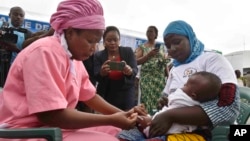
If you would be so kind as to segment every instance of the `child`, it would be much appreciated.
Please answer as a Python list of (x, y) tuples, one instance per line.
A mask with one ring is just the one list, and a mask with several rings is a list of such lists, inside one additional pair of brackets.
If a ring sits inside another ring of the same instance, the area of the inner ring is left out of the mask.
[[(153, 119), (158, 115), (169, 109), (171, 109), (185, 106), (189, 106), (198, 105), (202, 102), (205, 102), (216, 98), (218, 95), (221, 85), (221, 80), (215, 74), (203, 71), (202, 72), (198, 72), (190, 76), (187, 82), (182, 88), (178, 89), (173, 93), (169, 95), (168, 96), (168, 105), (164, 107), (151, 118), (150, 116), (139, 116), (138, 121), (138, 129), (124, 130), (118, 134), (118, 138), (122, 140), (132, 140), (136, 141), (141, 139), (142, 140), (149, 137), (150, 124)], [(174, 124), (173, 124), (166, 134), (177, 133), (190, 132), (194, 131), (197, 127), (197, 126)]]

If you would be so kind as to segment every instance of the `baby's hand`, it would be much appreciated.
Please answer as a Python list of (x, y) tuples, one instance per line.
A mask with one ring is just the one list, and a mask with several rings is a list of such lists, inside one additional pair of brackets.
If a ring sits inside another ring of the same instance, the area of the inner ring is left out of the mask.
[(109, 121), (113, 124), (111, 125), (124, 129), (128, 130), (135, 127), (137, 119), (137, 116), (138, 114), (134, 112), (133, 108), (132, 110), (125, 112), (119, 112), (111, 115), (112, 117), (113, 118)]
[(136, 113), (138, 113), (138, 115), (143, 116), (147, 116), (148, 114), (148, 113), (145, 108), (144, 104), (139, 104), (141, 105), (138, 105), (133, 108)]
[(138, 116), (137, 119), (137, 126), (140, 131), (144, 131), (142, 130), (144, 129), (148, 126), (150, 126), (151, 122), (151, 117), (147, 116)]
[(158, 102), (157, 109), (160, 110), (165, 106), (167, 106), (168, 102), (168, 97), (166, 96), (162, 96), (162, 98), (161, 96), (159, 100), (158, 98)]

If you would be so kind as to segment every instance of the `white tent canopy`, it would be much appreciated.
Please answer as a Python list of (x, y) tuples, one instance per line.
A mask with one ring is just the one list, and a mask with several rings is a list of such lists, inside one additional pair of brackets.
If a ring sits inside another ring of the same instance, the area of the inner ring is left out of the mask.
[[(154, 25), (158, 27), (159, 31), (159, 36), (158, 40), (162, 42), (162, 34), (165, 27), (168, 23), (174, 20), (184, 20), (192, 25), (197, 36), (205, 45), (208, 48), (222, 51), (225, 54), (236, 51), (246, 50), (250, 50), (250, 20), (247, 18), (250, 11), (247, 0), (217, 0), (215, 1), (205, 0), (131, 0), (99, 0), (103, 4), (106, 23), (106, 25), (114, 25), (120, 28), (122, 34), (144, 38), (145, 38), (145, 31), (149, 25)], [(51, 14), (55, 12), (57, 5), (61, 0), (1, 0), (0, 9), (0, 14), (8, 15), (10, 8), (14, 6), (21, 6), (26, 12), (26, 18), (28, 19), (49, 22)]]
[(56, 8), (57, 4), (62, 0), (49, 0), (51, 1), (38, 0), (32, 1), (34, 0), (19, 0), (21, 1), (13, 0), (1, 0), (0, 9), (0, 14), (3, 14), (8, 15), (11, 7), (18, 6), (22, 7), (25, 11), (26, 15), (25, 14), (25, 18), (30, 19), (37, 20), (41, 21), (48, 22), (52, 13), (56, 11)]
[[(10, 8), (14, 6), (18, 6), (22, 7), (25, 11), (26, 15), (25, 16), (26, 19), (35, 20), (45, 22), (49, 22), (51, 14), (53, 14), (56, 10), (58, 3), (63, 0), (53, 0), (49, 1), (39, 0), (31, 1), (33, 0), (23, 0), (19, 1), (13, 0), (1, 0), (0, 10), (0, 14), (6, 15), (10, 14), (9, 13)], [(137, 30), (133, 30), (128, 27), (126, 28), (121, 28), (121, 33), (128, 35), (133, 36), (144, 38), (145, 38), (145, 33)], [(119, 23), (115, 24), (111, 24), (114, 25), (120, 28)], [(112, 0), (112, 3), (115, 2), (118, 4), (119, 4), (119, 0), (117, 2)], [(105, 6), (104, 1), (101, 0), (101, 3)], [(123, 19), (118, 18), (117, 22), (118, 21), (120, 21)], [(107, 21), (106, 19), (106, 23), (110, 23)], [(106, 9), (105, 12), (106, 14)], [(118, 14), (121, 15), (123, 14)]]

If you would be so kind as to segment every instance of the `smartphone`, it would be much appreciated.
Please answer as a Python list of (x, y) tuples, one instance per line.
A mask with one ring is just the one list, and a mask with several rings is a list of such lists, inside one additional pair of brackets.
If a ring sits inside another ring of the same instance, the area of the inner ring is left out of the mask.
[(122, 71), (124, 69), (125, 65), (125, 64), (126, 63), (122, 62), (111, 61), (108, 63), (110, 67), (110, 70), (115, 70)]
[(160, 49), (161, 44), (160, 43), (156, 43), (155, 46), (156, 49)]

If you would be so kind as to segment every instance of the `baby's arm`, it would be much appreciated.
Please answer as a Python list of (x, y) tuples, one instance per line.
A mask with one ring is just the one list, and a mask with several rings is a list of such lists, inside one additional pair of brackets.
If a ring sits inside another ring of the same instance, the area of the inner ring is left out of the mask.
[(158, 101), (157, 110), (161, 110), (164, 106), (168, 106), (168, 97), (166, 95), (168, 94), (165, 94), (161, 97), (160, 98)]
[(152, 118), (149, 116), (138, 116), (137, 119), (137, 126), (138, 128), (141, 132), (147, 127), (151, 124)]
[(141, 129), (139, 129), (141, 132), (141, 134), (142, 132), (147, 139), (149, 135), (149, 130), (152, 119), (152, 117), (148, 116), (144, 116), (142, 117), (138, 117), (141, 118), (140, 125), (141, 123)]
[(147, 139), (149, 136), (149, 132), (150, 126), (147, 126), (142, 132)]

